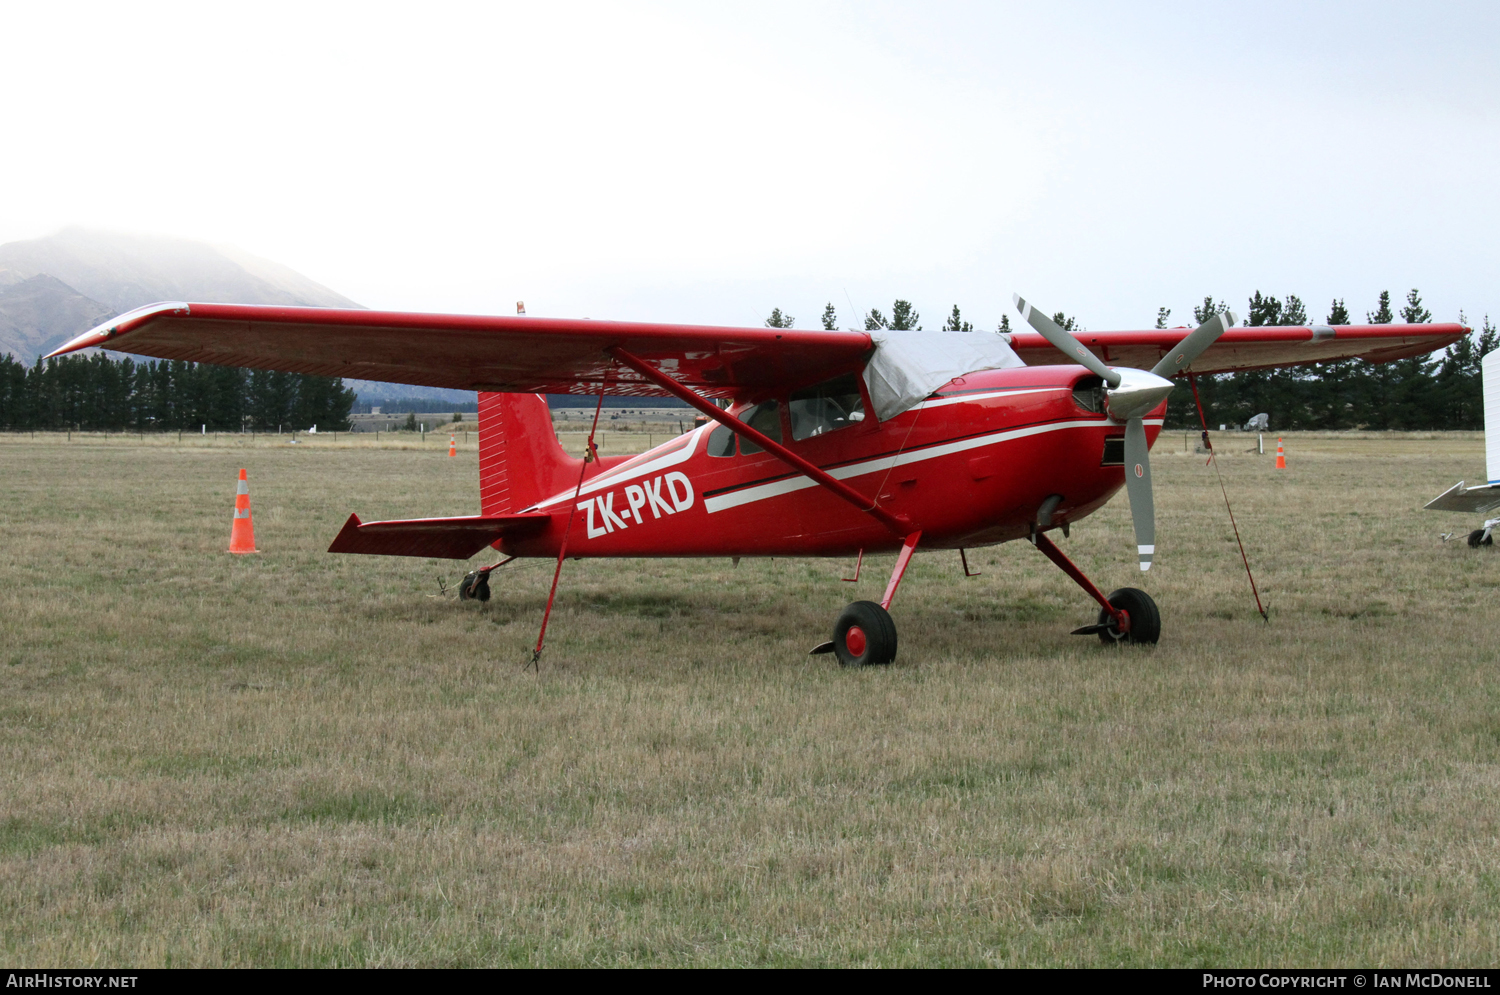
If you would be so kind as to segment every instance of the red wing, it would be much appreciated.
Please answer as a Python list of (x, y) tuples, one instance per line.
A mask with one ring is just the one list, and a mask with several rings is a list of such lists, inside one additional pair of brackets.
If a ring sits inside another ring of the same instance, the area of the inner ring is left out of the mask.
[[(1239, 327), (1229, 329), (1190, 365), (1193, 372), (1202, 374), (1247, 369), (1290, 366), (1355, 357), (1381, 362), (1425, 354), (1455, 342), (1471, 331), (1458, 323), (1439, 324)], [(1150, 369), (1193, 330), (1189, 327), (1162, 330), (1086, 332), (1074, 334), (1108, 365)], [(1014, 334), (1012, 346), (1027, 365), (1068, 365), (1071, 360), (1036, 333), (1027, 331)]]
[(708, 396), (732, 396), (748, 389), (796, 386), (858, 369), (873, 345), (865, 333), (674, 325), (585, 320), (386, 312), (363, 310), (166, 302), (137, 309), (81, 335), (51, 354), (58, 355), (94, 346), (153, 357), (465, 390), (524, 392), (597, 393), (603, 383), (613, 395), (667, 396), (660, 388), (613, 362), (604, 350), (618, 345)]

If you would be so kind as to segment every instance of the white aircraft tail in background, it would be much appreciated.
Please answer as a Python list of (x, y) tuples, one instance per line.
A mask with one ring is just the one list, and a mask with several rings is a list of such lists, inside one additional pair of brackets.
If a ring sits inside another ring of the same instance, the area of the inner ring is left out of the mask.
[[(1425, 505), (1426, 510), (1484, 513), (1500, 507), (1500, 349), (1482, 357), (1482, 370), (1486, 463), (1486, 483), (1469, 488), (1461, 481)], [(1491, 545), (1493, 541), (1492, 532), (1500, 523), (1500, 518), (1486, 520), (1483, 527), (1468, 534), (1467, 541), (1470, 546)]]

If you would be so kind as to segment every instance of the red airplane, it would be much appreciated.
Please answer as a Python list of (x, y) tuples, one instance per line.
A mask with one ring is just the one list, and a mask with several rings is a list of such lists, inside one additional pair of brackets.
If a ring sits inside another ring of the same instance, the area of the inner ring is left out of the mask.
[[(1148, 451), (1161, 427), (1173, 377), (1360, 357), (1377, 362), (1425, 354), (1470, 333), (1462, 324), (1232, 328), (1234, 315), (1215, 315), (1198, 328), (1069, 334), (1020, 298), (1014, 300), (1032, 331), (1013, 335), (812, 331), (166, 302), (128, 312), (70, 341), (52, 356), (94, 346), (159, 358), (479, 391), (480, 516), (363, 523), (352, 514), (329, 551), (465, 559), (491, 545), (507, 558), (466, 576), (460, 594), (487, 600), (491, 570), (518, 557), (600, 557), (859, 556), (872, 552), (900, 553), (882, 600), (849, 604), (817, 652), (833, 652), (843, 666), (890, 663), (897, 654), (896, 628), (888, 611), (915, 549), (967, 549), (1027, 538), (1100, 604), (1097, 621), (1074, 631), (1112, 643), (1156, 643), (1160, 633), (1159, 609), (1147, 593), (1127, 586), (1106, 596), (1050, 540), (1105, 504), (1124, 485), (1129, 493), (1141, 571), (1150, 569), (1156, 544)], [(558, 442), (543, 392), (681, 398), (713, 421), (641, 455), (593, 458), (570, 457)]]

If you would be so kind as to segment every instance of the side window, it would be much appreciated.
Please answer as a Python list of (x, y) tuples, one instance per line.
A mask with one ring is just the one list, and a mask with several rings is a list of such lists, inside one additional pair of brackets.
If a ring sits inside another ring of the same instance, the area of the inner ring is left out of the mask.
[(850, 374), (791, 393), (789, 410), (793, 440), (802, 440), (846, 427), (864, 420), (863, 405), (856, 374)]
[(710, 457), (729, 457), (734, 455), (735, 448), (734, 443), (735, 436), (729, 427), (724, 425), (719, 425), (709, 435), (707, 445), (707, 452)]
[[(779, 443), (783, 441), (780, 418), (779, 405), (776, 400), (769, 400), (757, 405), (739, 416), (743, 422)], [(761, 448), (749, 439), (741, 438), (739, 443), (741, 455), (762, 452)]]

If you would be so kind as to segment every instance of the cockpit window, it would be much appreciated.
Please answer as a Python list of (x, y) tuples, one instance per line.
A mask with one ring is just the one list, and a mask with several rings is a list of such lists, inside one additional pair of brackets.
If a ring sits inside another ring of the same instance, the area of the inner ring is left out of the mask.
[[(779, 443), (783, 441), (778, 401), (770, 400), (757, 405), (740, 415), (741, 420), (751, 427)], [(739, 450), (742, 455), (763, 452), (762, 448), (747, 438), (741, 437), (739, 441)]]
[(718, 425), (709, 435), (707, 445), (707, 452), (710, 457), (729, 457), (734, 455), (735, 448), (734, 433), (727, 425)]
[(856, 374), (848, 374), (820, 384), (794, 392), (790, 395), (789, 412), (794, 440), (802, 440), (837, 430), (862, 421), (864, 417), (863, 404)]
[[(778, 401), (770, 400), (757, 405), (740, 413), (738, 417), (747, 424), (778, 442), (783, 441)], [(735, 455), (736, 435), (728, 426), (720, 425), (709, 434), (706, 450), (709, 456), (728, 457)], [(739, 452), (743, 455), (764, 451), (759, 446), (747, 439), (741, 438), (739, 442)]]

